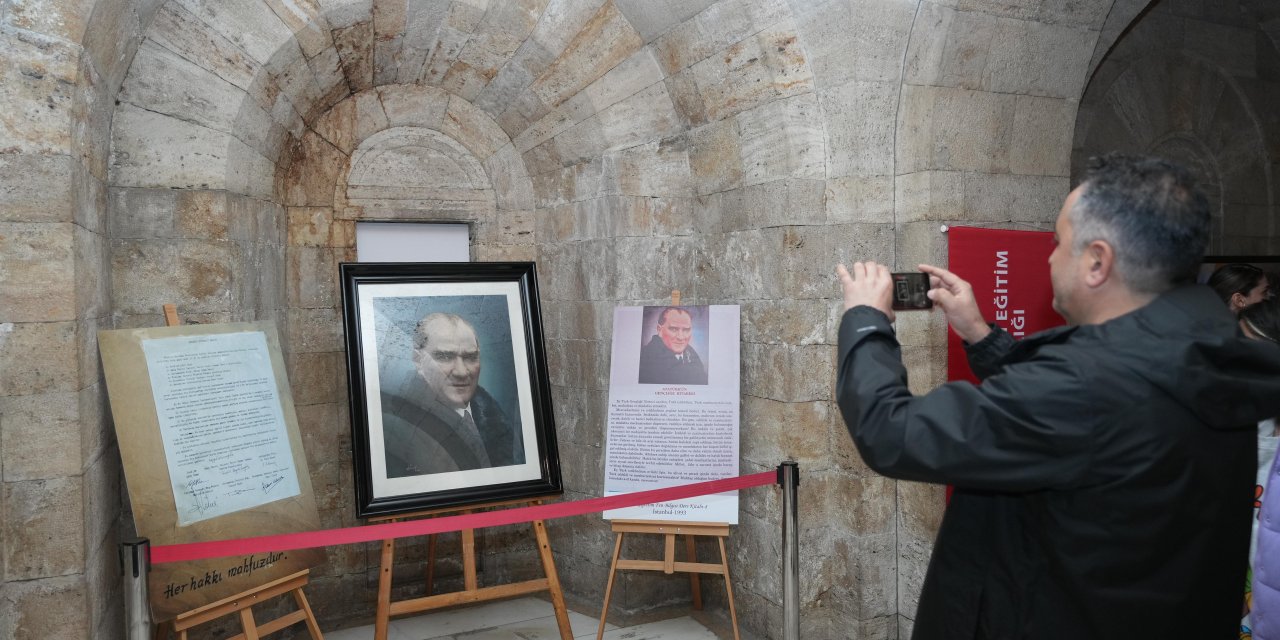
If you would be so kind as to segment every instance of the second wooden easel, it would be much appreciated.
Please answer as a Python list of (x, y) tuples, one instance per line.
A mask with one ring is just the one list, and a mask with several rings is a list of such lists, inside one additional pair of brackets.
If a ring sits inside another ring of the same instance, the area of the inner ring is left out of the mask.
[[(560, 634), (562, 640), (572, 640), (573, 636), (561, 585), (558, 578), (545, 526), (542, 520), (533, 520), (532, 524), (545, 577), (528, 581), (484, 587), (478, 586), (475, 552), (475, 534), (473, 529), (461, 530), (464, 587), (462, 591), (430, 595), (431, 574), (428, 573), (428, 596), (398, 601), (391, 601), (392, 574), (394, 563), (395, 539), (383, 540), (375, 622), (375, 640), (387, 640), (390, 617), (452, 606), (507, 598), (520, 595), (546, 591), (550, 594)], [(459, 508), (438, 509), (370, 519), (370, 522), (389, 522), (422, 517), (429, 517), (470, 512), (481, 509), (541, 504), (547, 497), (493, 502)], [(430, 573), (434, 557), (427, 562)]]

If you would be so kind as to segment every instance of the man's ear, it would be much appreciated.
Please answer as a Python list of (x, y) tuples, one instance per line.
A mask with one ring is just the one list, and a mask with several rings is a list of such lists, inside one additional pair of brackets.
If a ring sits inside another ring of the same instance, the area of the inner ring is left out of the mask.
[(1113, 247), (1108, 243), (1102, 240), (1095, 240), (1087, 245), (1082, 253), (1082, 258), (1086, 261), (1085, 267), (1086, 271), (1084, 280), (1087, 286), (1095, 288), (1104, 284), (1112, 277), (1115, 264), (1115, 253)]

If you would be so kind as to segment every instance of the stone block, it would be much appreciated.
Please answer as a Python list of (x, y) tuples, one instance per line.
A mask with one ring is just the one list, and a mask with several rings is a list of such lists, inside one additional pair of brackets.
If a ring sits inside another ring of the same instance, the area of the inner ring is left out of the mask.
[[(904, 86), (903, 104), (898, 121), (898, 130), (905, 133), (898, 136), (897, 155), (900, 173), (908, 173), (928, 169), (977, 171), (991, 173), (1004, 173), (1008, 171), (1011, 134), (1016, 102), (1016, 96), (954, 89)], [(930, 123), (922, 126), (915, 126), (920, 122)]]
[(853, 81), (832, 90), (824, 90), (819, 93), (819, 100), (826, 127), (826, 173), (828, 177), (840, 177), (858, 175), (890, 175), (894, 173), (893, 154), (898, 103), (898, 83), (864, 82)]
[(564, 48), (564, 52), (528, 89), (550, 107), (557, 106), (595, 81), (643, 46), (644, 41), (614, 4), (609, 1), (581, 28)]
[[(85, 559), (91, 563), (102, 559), (94, 556), (103, 551), (102, 545), (114, 537), (118, 529), (118, 519), (120, 515), (120, 495), (123, 487), (121, 480), (122, 473), (117, 452), (113, 450), (110, 455), (103, 455), (94, 459), (85, 467), (83, 480), (84, 502), (84, 541), (90, 555)], [(116, 547), (105, 550), (113, 564), (118, 565)]]
[(82, 573), (84, 569), (84, 536), (82, 478), (76, 476), (2, 483), (3, 499), (0, 503), (3, 507), (4, 549), (6, 580), (31, 580)]
[(937, 171), (922, 171), (897, 176), (895, 185), (896, 195), (896, 218), (902, 222), (937, 221), (953, 219), (963, 219), (965, 175), (959, 172)]
[(289, 378), (295, 404), (299, 406), (329, 403), (345, 395), (346, 369), (344, 352), (293, 353), (286, 357)]
[(604, 157), (603, 192), (635, 196), (666, 197), (690, 197), (693, 193), (686, 138), (680, 136), (637, 145)]
[(798, 462), (808, 471), (823, 469), (829, 466), (829, 434), (828, 430), (830, 405), (825, 402), (811, 402), (793, 403), (750, 397), (746, 397), (742, 409), (741, 456), (765, 465), (791, 460)]
[[(100, 374), (95, 371), (96, 379), (85, 385), (78, 393), (78, 414), (80, 418), (80, 446), (82, 467), (101, 456), (116, 443), (114, 430), (109, 411), (105, 385), (102, 381)], [(96, 339), (93, 347), (96, 351)]]
[(112, 297), (117, 313), (153, 313), (167, 303), (175, 303), (184, 314), (226, 312), (228, 307), (236, 266), (233, 260), (236, 254), (231, 244), (220, 241), (115, 240), (111, 248), (112, 279)]
[(110, 154), (111, 122), (115, 106), (114, 95), (108, 94), (108, 87), (87, 56), (82, 56), (79, 65), (79, 84), (72, 103), (71, 155), (80, 159), (80, 165), (97, 180), (106, 181)]
[(836, 264), (841, 263), (849, 265), (856, 261), (872, 260), (882, 264), (896, 265), (898, 250), (893, 226), (885, 224), (848, 224), (789, 228), (787, 236), (788, 282), (786, 290), (791, 297), (823, 299), (838, 298), (840, 290), (835, 274)]
[[(932, 222), (901, 223), (897, 236), (898, 265), (914, 265), (922, 264), (947, 265), (947, 246), (945, 234), (940, 231), (939, 224)], [(901, 270), (901, 266), (894, 269)]]
[(36, 322), (22, 323), (2, 322), (0, 326), (0, 371), (5, 372), (0, 378), (0, 396), (11, 396), (57, 392), (77, 391), (79, 380), (77, 368), (76, 322)]
[(446, 110), (449, 106), (450, 98), (448, 93), (434, 87), (424, 86), (388, 85), (377, 89), (389, 126), (414, 126), (440, 130)]
[(741, 147), (743, 184), (757, 184), (787, 177), (821, 179), (826, 176), (826, 153), (824, 133), (820, 124), (819, 109), (815, 95), (811, 93), (775, 101), (736, 115)]
[(296, 156), (284, 177), (286, 204), (294, 206), (332, 206), (335, 186), (348, 164), (348, 157), (318, 134), (309, 131), (302, 139), (301, 145), (294, 150)]
[(826, 220), (833, 224), (854, 223), (891, 223), (894, 219), (895, 193), (894, 177), (887, 176), (854, 176), (828, 179), (825, 183), (826, 187), (824, 198)]
[(76, 170), (76, 160), (67, 155), (40, 155), (20, 153), (16, 154), (0, 154), (0, 222), (48, 223), (69, 221), (72, 217), (76, 194), (73, 190), (73, 176)]
[(455, 96), (450, 98), (440, 130), (462, 144), (479, 160), (483, 161), (504, 145), (509, 144), (510, 140), (505, 131), (484, 112), (465, 100)]
[(345, 349), (342, 314), (339, 308), (318, 308), (316, 309), (288, 309), (287, 316), (290, 339), (288, 343), (288, 351), (292, 353), (306, 353), (339, 352)]
[[(204, 68), (247, 92), (259, 73), (261, 65), (222, 34), (211, 29), (200, 19), (178, 3), (166, 1), (156, 13), (147, 32), (148, 38), (163, 47)], [(269, 109), (273, 101), (261, 94), (251, 94), (261, 107)]]
[(964, 200), (963, 221), (974, 221), (1047, 223), (1051, 225), (1059, 213), (1062, 202), (1069, 191), (1068, 180), (1065, 176), (1024, 176), (1000, 174), (965, 173), (963, 177)]
[(78, 393), (72, 392), (59, 392), (7, 397), (0, 398), (0, 438), (6, 445), (0, 453), (0, 465), (4, 482), (39, 480), (78, 475), (81, 471), (79, 411)]
[(1068, 153), (1075, 128), (1075, 102), (1047, 97), (1019, 96), (1014, 111), (1014, 129), (1008, 167), (1013, 173), (1035, 175), (1068, 175), (1070, 171), (1070, 157)]
[(329, 111), (315, 121), (312, 126), (313, 130), (338, 149), (345, 154), (350, 155), (355, 148), (357, 143), (355, 138), (356, 128), (355, 124), (357, 100), (355, 96), (350, 96), (334, 105)]
[(230, 143), (228, 134), (162, 114), (148, 111), (122, 103), (117, 110), (113, 123), (112, 182), (119, 186), (212, 189), (226, 188), (232, 168), (227, 165)]
[(266, 3), (254, 3), (250, 5), (217, 7), (205, 5), (195, 0), (176, 0), (179, 4), (203, 21), (216, 32), (224, 35), (260, 63), (266, 63), (285, 43), (293, 41), (293, 33), (272, 10)]
[(35, 580), (6, 582), (0, 585), (0, 635), (15, 640), (43, 640), (49, 638), (91, 638), (88, 620), (90, 602), (86, 592), (85, 577), (80, 575), (69, 576)]
[(76, 316), (96, 318), (106, 314), (110, 305), (108, 275), (110, 271), (106, 237), (87, 231), (80, 226), (73, 227), (76, 274), (74, 280)]
[(907, 51), (904, 72), (905, 81), (910, 84), (971, 89), (983, 89), (983, 75), (992, 54), (990, 49), (1001, 44), (993, 42), (999, 21), (996, 17), (985, 13), (957, 11), (953, 8), (933, 3), (923, 3)]
[(303, 247), (348, 247), (354, 245), (354, 232), (355, 222), (350, 220), (335, 220), (333, 209), (329, 207), (288, 207), (288, 222), (287, 241), (290, 246)]
[(482, 164), (493, 188), (498, 208), (508, 210), (532, 209), (534, 205), (533, 187), (519, 155), (511, 144), (507, 143), (486, 159)]
[[(573, 165), (599, 157), (602, 152), (610, 146), (599, 117), (592, 117), (580, 123), (560, 134), (546, 144), (553, 146), (553, 157), (562, 166)], [(531, 166), (530, 171), (534, 170)]]
[(773, 0), (730, 0), (713, 4), (693, 18), (674, 27), (653, 42), (660, 61), (668, 75), (672, 75), (729, 47), (783, 20), (788, 14), (789, 9), (786, 3)]
[(286, 280), (288, 291), (288, 306), (292, 308), (337, 308), (339, 300), (337, 286), (338, 274), (337, 269), (338, 255), (335, 250), (326, 248), (290, 247), (287, 252), (288, 269)]
[(225, 191), (128, 188), (112, 188), (110, 194), (109, 220), (112, 237), (119, 239), (138, 239), (157, 238), (223, 240), (228, 239), (230, 225), (227, 196)]
[(992, 46), (983, 75), (982, 88), (997, 93), (1013, 93), (1072, 99), (1077, 99), (1082, 93), (1087, 76), (1087, 65), (1094, 50), (1098, 32), (1080, 28), (1014, 20), (998, 20), (991, 42)]
[(152, 111), (191, 121), (209, 128), (234, 134), (238, 118), (243, 117), (241, 103), (249, 102), (255, 107), (244, 112), (261, 114), (261, 121), (269, 124), (269, 117), (249, 99), (245, 90), (230, 83), (213, 73), (149, 40), (140, 46), (118, 96), (119, 100)]
[(679, 120), (671, 106), (671, 100), (663, 83), (656, 83), (647, 88), (598, 112), (597, 117), (605, 145), (610, 149), (623, 149), (644, 142), (665, 138), (677, 132)]
[(691, 131), (687, 134), (690, 171), (696, 189), (699, 195), (724, 191), (741, 185), (744, 173), (742, 141), (738, 134), (736, 121), (729, 120), (712, 123)]
[(783, 22), (763, 30), (692, 66), (692, 71), (708, 116), (712, 120), (723, 119), (772, 101), (811, 92), (813, 88), (813, 77), (793, 25), (788, 22)]
[(6, 56), (0, 63), (0, 110), (0, 148), (9, 153), (29, 153), (54, 154), (65, 153), (71, 142), (72, 111), (80, 48), (69, 42), (44, 37), (32, 32), (9, 30), (2, 33)]
[(114, 94), (128, 71), (136, 50), (142, 38), (142, 28), (136, 8), (119, 2), (115, 8), (96, 5), (92, 16), (93, 28), (87, 29), (82, 43), (85, 53), (101, 76), (106, 95)]
[[(916, 3), (909, 0), (855, 0), (851, 2), (791, 3), (798, 32), (808, 54), (810, 67), (818, 85), (824, 87), (838, 87), (851, 81), (880, 82), (895, 82), (900, 79), (902, 64), (916, 13)], [(921, 5), (922, 15), (929, 10), (928, 5)]]
[(742, 300), (742, 338), (744, 342), (757, 342), (771, 344), (810, 345), (826, 343), (825, 320), (830, 302), (823, 300), (788, 300)]
[(335, 28), (332, 33), (335, 46), (341, 58), (343, 69), (353, 92), (360, 92), (373, 88), (374, 54), (373, 50), (374, 44), (372, 20), (353, 23), (348, 26)]
[(4, 309), (4, 320), (18, 322), (40, 322), (70, 320), (76, 317), (75, 246), (74, 224), (66, 223), (7, 223), (0, 223), (0, 309)]
[[(72, 168), (72, 192), (74, 196), (73, 220), (79, 226), (93, 233), (100, 234), (107, 232), (106, 218), (109, 205), (107, 188), (102, 179), (92, 173), (89, 167), (76, 162)], [(51, 197), (56, 198), (57, 191), (55, 187), (51, 191)]]

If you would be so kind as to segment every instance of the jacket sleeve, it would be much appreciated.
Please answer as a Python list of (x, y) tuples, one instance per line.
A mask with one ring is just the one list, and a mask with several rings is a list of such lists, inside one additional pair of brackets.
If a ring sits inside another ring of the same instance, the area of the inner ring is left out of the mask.
[(1092, 425), (1097, 423), (1090, 411), (1084, 377), (1072, 362), (1052, 354), (1040, 354), (1022, 363), (1006, 363), (977, 387), (966, 382), (950, 382), (921, 397), (911, 396), (897, 341), (886, 315), (869, 307), (855, 307), (844, 314), (839, 331), (837, 400), (850, 433), (865, 462), (875, 471), (893, 478), (952, 484), (973, 489), (1019, 491), (1080, 486), (1090, 461)]
[(1004, 329), (991, 325), (992, 331), (981, 340), (973, 344), (965, 343), (966, 356), (971, 370), (979, 380), (984, 380), (999, 371), (1003, 359), (1013, 347), (1016, 341)]

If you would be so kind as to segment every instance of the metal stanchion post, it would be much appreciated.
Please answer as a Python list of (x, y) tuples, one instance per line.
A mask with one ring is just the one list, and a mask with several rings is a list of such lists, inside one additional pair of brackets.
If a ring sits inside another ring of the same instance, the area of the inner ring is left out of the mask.
[(799, 558), (797, 492), (799, 481), (798, 463), (790, 461), (778, 465), (778, 481), (782, 488), (783, 583), (784, 640), (800, 640), (799, 596), (798, 586), (799, 576)]
[(148, 593), (149, 561), (150, 547), (148, 538), (135, 538), (120, 543), (120, 553), (124, 591), (126, 635), (127, 640), (150, 640), (152, 636), (152, 618), (149, 604)]

